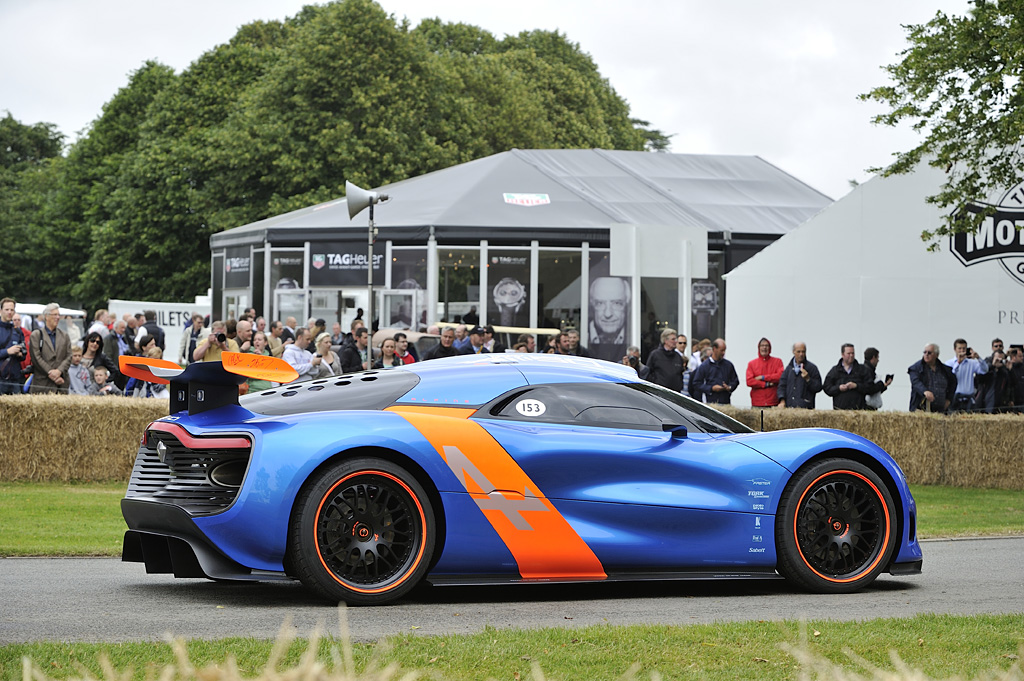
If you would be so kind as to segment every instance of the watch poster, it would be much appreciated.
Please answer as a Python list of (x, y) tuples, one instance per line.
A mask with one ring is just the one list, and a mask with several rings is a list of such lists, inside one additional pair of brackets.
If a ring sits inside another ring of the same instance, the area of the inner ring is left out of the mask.
[(530, 318), (530, 303), (529, 299), (530, 279), (530, 250), (489, 250), (487, 257), (488, 273), (487, 320), (490, 325), (501, 326), (528, 327)]

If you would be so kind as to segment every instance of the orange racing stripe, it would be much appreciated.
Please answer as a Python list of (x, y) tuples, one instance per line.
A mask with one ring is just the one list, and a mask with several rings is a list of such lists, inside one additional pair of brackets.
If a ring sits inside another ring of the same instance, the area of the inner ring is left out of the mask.
[(401, 407), (387, 408), (400, 414), (422, 433), (449, 465), (511, 552), (524, 579), (599, 580), (607, 578), (602, 565), (594, 553), (515, 461), (481, 425), (467, 418), (472, 410), (437, 407)]

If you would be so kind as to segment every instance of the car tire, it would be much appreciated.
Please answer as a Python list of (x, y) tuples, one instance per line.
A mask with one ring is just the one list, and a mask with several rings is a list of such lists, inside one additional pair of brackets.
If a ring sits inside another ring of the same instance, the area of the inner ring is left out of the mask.
[(832, 458), (815, 462), (799, 470), (786, 487), (780, 499), (776, 522), (778, 569), (783, 576), (805, 589), (820, 593), (846, 593), (856, 591), (870, 584), (889, 563), (896, 544), (896, 508), (888, 488), (876, 473), (862, 464), (848, 459)]
[(309, 481), (297, 499), (289, 534), (289, 565), (294, 574), (306, 587), (332, 602), (344, 601), (351, 605), (381, 605), (398, 599), (415, 586), (426, 573), (434, 550), (436, 527), (433, 510), (424, 489), (408, 471), (388, 461), (372, 458), (358, 458), (339, 462), (329, 466)]

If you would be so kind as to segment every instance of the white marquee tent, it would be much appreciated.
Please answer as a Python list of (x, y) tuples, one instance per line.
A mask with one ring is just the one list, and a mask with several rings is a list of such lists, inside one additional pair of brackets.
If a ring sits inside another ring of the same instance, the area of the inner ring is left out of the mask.
[[(910, 389), (907, 367), (921, 358), (924, 344), (938, 343), (942, 361), (951, 358), (953, 340), (961, 336), (984, 357), (990, 355), (990, 340), (999, 336), (1007, 346), (1024, 342), (1024, 283), (1012, 275), (1024, 258), (991, 259), (966, 266), (951, 250), (950, 240), (944, 240), (937, 251), (930, 252), (920, 236), (923, 230), (937, 228), (944, 214), (924, 198), (936, 193), (945, 175), (925, 165), (909, 176), (874, 177), (726, 275), (728, 357), (736, 366), (741, 385), (732, 398), (735, 406), (751, 405), (744, 377), (747, 362), (756, 356), (757, 341), (764, 335), (773, 342), (773, 354), (788, 363), (793, 342), (807, 342), (809, 359), (818, 366), (823, 377), (839, 361), (841, 344), (854, 343), (860, 362), (868, 345), (880, 349), (879, 378), (891, 372), (896, 378), (884, 397), (884, 409), (908, 409)], [(1020, 203), (1020, 188), (993, 199), (996, 204)], [(817, 408), (831, 408), (831, 399), (819, 393)], [(993, 242), (991, 229), (976, 243)]]

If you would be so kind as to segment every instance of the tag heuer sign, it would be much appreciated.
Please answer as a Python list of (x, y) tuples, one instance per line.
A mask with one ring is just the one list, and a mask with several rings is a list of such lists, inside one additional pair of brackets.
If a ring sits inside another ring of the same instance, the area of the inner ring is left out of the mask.
[[(957, 233), (950, 236), (950, 250), (967, 267), (978, 263), (997, 260), (1010, 276), (1024, 285), (1024, 182), (1003, 195), (993, 215), (985, 217), (975, 234)], [(967, 212), (979, 214), (991, 206), (977, 204), (969, 204), (963, 209)]]
[(325, 266), (326, 262), (326, 254), (312, 254), (312, 265), (315, 269), (320, 270)]
[(550, 204), (550, 199), (548, 194), (516, 193), (504, 193), (504, 202), (508, 204), (531, 207), (541, 205)]

